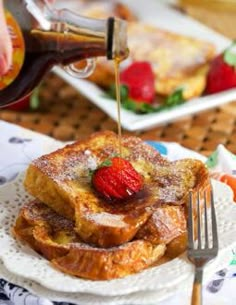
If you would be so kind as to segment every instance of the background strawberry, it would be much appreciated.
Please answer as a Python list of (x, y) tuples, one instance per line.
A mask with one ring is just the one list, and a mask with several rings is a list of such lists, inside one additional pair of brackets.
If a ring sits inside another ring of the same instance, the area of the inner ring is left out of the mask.
[(138, 102), (142, 102), (151, 103), (154, 101), (155, 95), (155, 78), (150, 62), (135, 62), (122, 71), (120, 78), (122, 84), (126, 85), (128, 88), (128, 94), (129, 98), (133, 99)]
[(236, 87), (236, 54), (234, 50), (236, 46), (235, 42), (221, 54), (214, 59), (211, 64), (207, 79), (207, 83), (206, 92), (209, 94), (211, 94), (219, 92), (230, 89)]
[(15, 111), (21, 111), (28, 110), (30, 107), (30, 96), (26, 96), (28, 97), (25, 97), (16, 103), (13, 104), (6, 107), (7, 109)]
[(126, 199), (136, 193), (141, 189), (143, 182), (142, 176), (134, 169), (130, 162), (124, 159), (118, 157), (114, 157), (106, 163), (101, 165), (94, 173), (92, 177), (92, 183), (94, 187), (101, 195), (107, 199), (112, 200), (119, 200)]
[(33, 92), (15, 103), (4, 108), (14, 111), (21, 111), (34, 110), (38, 108), (40, 103), (39, 97), (39, 93), (40, 87), (36, 87)]

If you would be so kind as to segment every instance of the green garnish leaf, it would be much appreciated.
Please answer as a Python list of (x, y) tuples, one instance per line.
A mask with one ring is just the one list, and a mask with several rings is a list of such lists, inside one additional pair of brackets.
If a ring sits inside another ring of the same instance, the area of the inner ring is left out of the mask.
[(40, 86), (39, 86), (35, 88), (30, 97), (30, 108), (34, 110), (38, 108), (40, 104), (39, 94), (40, 90)]
[[(183, 96), (183, 92), (184, 90), (182, 87), (178, 88), (169, 96), (166, 99), (161, 105), (155, 105), (149, 104), (145, 102), (139, 101), (138, 102), (128, 97), (129, 91), (128, 87), (125, 85), (121, 85), (121, 104), (123, 108), (139, 114), (145, 114), (159, 112), (166, 110), (181, 104), (185, 101)], [(116, 99), (115, 85), (112, 85), (107, 93), (109, 97), (113, 98), (111, 99)]]
[(223, 55), (224, 56), (224, 60), (228, 65), (236, 67), (236, 41), (233, 41), (233, 42), (225, 51)]
[(88, 177), (91, 179), (94, 173), (94, 170), (90, 169), (88, 171)]
[(136, 112), (137, 110), (137, 102), (134, 101), (130, 99), (129, 99), (122, 101), (122, 103), (123, 108), (124, 108), (128, 110), (132, 110), (130, 111)]
[[(126, 101), (124, 100), (128, 99), (128, 97), (129, 91), (128, 86), (124, 85), (121, 85), (120, 87), (120, 91), (121, 101)], [(112, 84), (109, 89), (108, 92), (109, 97), (114, 98), (112, 99), (116, 99), (116, 88), (115, 84)]]
[(112, 165), (112, 163), (110, 159), (107, 159), (103, 161), (99, 166), (99, 168), (102, 167), (106, 167), (107, 165), (107, 167)]
[(183, 88), (181, 87), (182, 88), (177, 88), (171, 95), (167, 97), (164, 104), (169, 107), (171, 107), (182, 104), (185, 101), (183, 95)]
[(158, 107), (155, 107), (149, 104), (145, 103), (139, 103), (138, 107), (139, 105), (138, 109), (140, 113), (149, 113), (156, 112)]

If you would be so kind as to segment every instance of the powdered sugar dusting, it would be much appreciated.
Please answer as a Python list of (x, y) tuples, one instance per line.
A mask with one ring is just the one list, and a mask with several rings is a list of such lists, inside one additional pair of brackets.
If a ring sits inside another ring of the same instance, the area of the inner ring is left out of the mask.
[(122, 141), (125, 147), (129, 148), (130, 152), (130, 154), (127, 159), (134, 160), (144, 160), (148, 162), (150, 162), (156, 165), (164, 165), (169, 163), (168, 161), (159, 154), (159, 152), (149, 145), (143, 142), (140, 138), (134, 137), (124, 137)]
[(89, 175), (89, 171), (97, 169), (98, 162), (96, 156), (92, 152), (87, 150), (83, 151), (70, 151), (67, 155), (65, 152), (65, 159), (63, 156), (63, 150), (61, 156), (61, 150), (59, 151), (42, 157), (34, 161), (33, 164), (35, 166), (39, 169), (45, 174), (55, 181), (75, 180), (79, 177), (85, 177)]
[(50, 208), (44, 204), (40, 202), (35, 200), (26, 204), (22, 209), (23, 214), (26, 219), (30, 219), (31, 222), (38, 223), (42, 224), (42, 222), (47, 226), (49, 225), (53, 227), (54, 231), (65, 230), (69, 231), (73, 230), (74, 226), (74, 222), (62, 216), (61, 216), (55, 212)]
[(127, 222), (124, 221), (124, 215), (114, 214), (103, 212), (100, 213), (91, 213), (86, 215), (86, 218), (91, 221), (96, 223), (97, 224), (102, 226), (103, 225), (111, 227), (115, 227), (119, 228), (128, 226)]

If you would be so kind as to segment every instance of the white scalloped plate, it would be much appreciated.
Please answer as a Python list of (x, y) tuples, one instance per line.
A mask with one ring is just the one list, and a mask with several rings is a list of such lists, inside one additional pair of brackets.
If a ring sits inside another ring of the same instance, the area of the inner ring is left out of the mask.
[[(148, 292), (142, 291), (135, 293), (126, 295), (116, 296), (111, 296), (109, 297), (90, 294), (80, 293), (63, 293), (50, 290), (32, 281), (22, 277), (17, 276), (9, 272), (0, 260), (0, 273), (2, 277), (10, 282), (25, 288), (35, 295), (45, 299), (60, 302), (69, 302), (74, 304), (83, 305), (138, 305), (148, 305), (154, 304), (171, 296), (174, 290), (175, 294), (179, 289), (183, 295), (183, 291), (182, 287), (173, 287), (172, 291), (164, 289), (160, 292), (160, 291), (155, 292), (155, 291)], [(185, 290), (184, 295), (186, 295), (184, 299), (184, 304), (182, 300), (181, 305), (189, 305), (189, 299), (191, 290)]]
[[(11, 234), (11, 228), (19, 211), (20, 207), (28, 201), (31, 197), (24, 191), (23, 184), (23, 174), (13, 182), (5, 186), (0, 189), (0, 256), (7, 270), (16, 275), (21, 277), (24, 283), (24, 278), (33, 280), (44, 287), (62, 293), (84, 293), (110, 297), (115, 296), (119, 296), (119, 304), (126, 304), (125, 299), (122, 295), (133, 294), (143, 291), (148, 292), (155, 292), (155, 301), (160, 300), (173, 293), (177, 287), (181, 287), (181, 289), (190, 288), (193, 271), (193, 266), (186, 259), (184, 255), (167, 263), (160, 266), (151, 268), (140, 273), (121, 279), (109, 281), (93, 281), (85, 280), (66, 275), (52, 268), (48, 261), (37, 254), (29, 248), (14, 240)], [(235, 237), (236, 235), (236, 206), (233, 202), (232, 190), (224, 184), (217, 182), (213, 182), (217, 215), (220, 246), (219, 257), (206, 266), (206, 278), (217, 269), (226, 265), (230, 258), (230, 247), (236, 245)]]

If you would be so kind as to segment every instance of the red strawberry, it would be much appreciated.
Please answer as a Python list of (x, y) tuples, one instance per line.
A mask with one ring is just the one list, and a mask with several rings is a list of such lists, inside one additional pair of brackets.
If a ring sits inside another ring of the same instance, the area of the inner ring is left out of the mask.
[(155, 77), (151, 66), (149, 62), (134, 62), (127, 68), (121, 73), (121, 84), (123, 84), (127, 86), (129, 90), (129, 97), (134, 100), (140, 102), (152, 103), (154, 99), (155, 95)]
[(94, 187), (101, 195), (107, 199), (112, 200), (118, 200), (127, 199), (131, 196), (136, 193), (141, 189), (143, 181), (142, 177), (133, 167), (128, 161), (119, 157), (115, 157), (109, 160), (109, 164), (103, 165), (97, 169), (94, 173), (92, 177), (92, 183)]
[(212, 61), (208, 75), (207, 79), (207, 83), (206, 92), (209, 94), (211, 94), (219, 92), (230, 89), (236, 87), (236, 55), (233, 51), (233, 49), (236, 45), (234, 42), (230, 47), (226, 49), (223, 53), (219, 55)]
[(7, 109), (15, 111), (21, 111), (28, 110), (30, 107), (30, 96), (28, 96), (15, 103), (6, 107)]
[(40, 103), (39, 94), (40, 87), (38, 87), (34, 89), (34, 91), (30, 94), (29, 94), (21, 99), (15, 103), (4, 108), (15, 111), (23, 111), (31, 109), (36, 109), (38, 108)]

